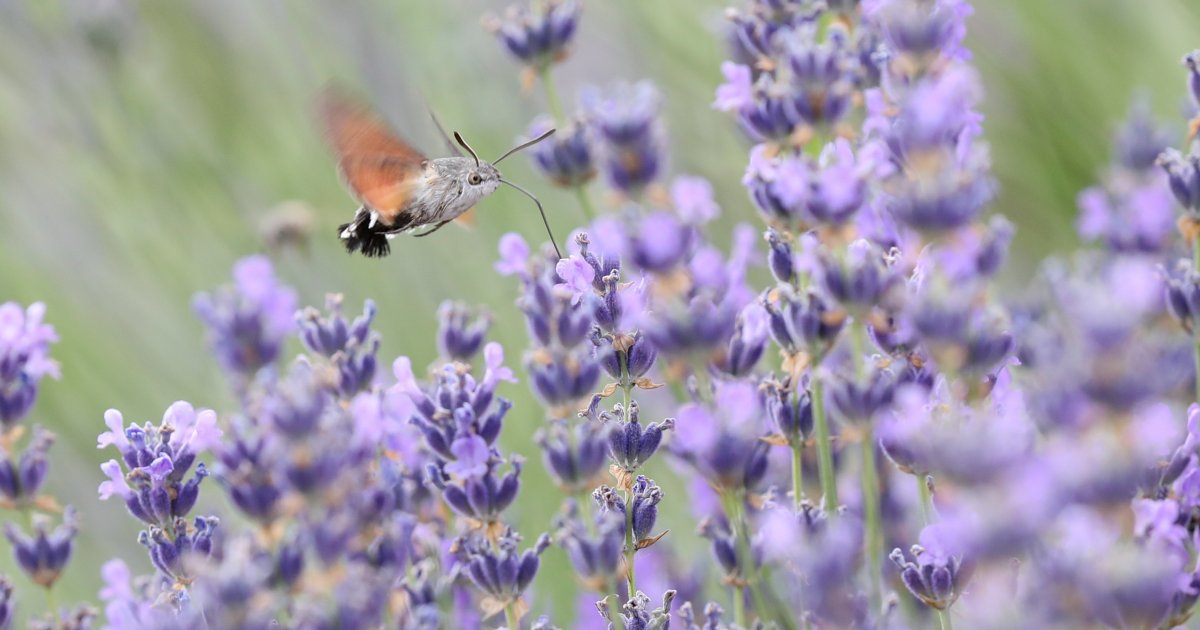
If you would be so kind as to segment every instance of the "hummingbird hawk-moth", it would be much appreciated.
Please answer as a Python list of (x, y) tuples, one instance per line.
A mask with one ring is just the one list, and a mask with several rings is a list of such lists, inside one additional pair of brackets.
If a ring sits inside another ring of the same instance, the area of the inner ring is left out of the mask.
[(460, 216), (505, 184), (528, 196), (537, 206), (556, 252), (558, 248), (540, 202), (527, 190), (503, 178), (495, 165), (509, 156), (550, 136), (553, 129), (508, 151), (492, 162), (482, 161), (457, 131), (453, 138), (470, 156), (464, 156), (446, 139), (455, 156), (430, 159), (394, 133), (384, 121), (364, 106), (335, 91), (326, 91), (319, 99), (320, 112), (337, 159), (338, 170), (344, 184), (360, 204), (351, 222), (339, 226), (337, 233), (349, 253), (359, 251), (367, 257), (383, 257), (390, 252), (389, 240), (399, 234), (421, 230), (417, 237), (426, 237)]

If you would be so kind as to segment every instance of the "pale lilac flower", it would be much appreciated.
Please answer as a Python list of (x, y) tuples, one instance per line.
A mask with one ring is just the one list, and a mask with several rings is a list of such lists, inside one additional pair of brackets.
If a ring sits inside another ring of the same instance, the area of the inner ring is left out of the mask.
[(527, 260), (530, 254), (530, 249), (523, 237), (516, 233), (509, 232), (500, 238), (499, 245), (500, 258), (494, 265), (495, 270), (502, 275), (522, 275), (527, 273)]

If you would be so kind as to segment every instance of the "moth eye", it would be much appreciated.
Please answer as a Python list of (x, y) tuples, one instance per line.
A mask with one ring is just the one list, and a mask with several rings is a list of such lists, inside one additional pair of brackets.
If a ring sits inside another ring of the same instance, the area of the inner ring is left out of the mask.
[(468, 180), (469, 185), (477, 185), (481, 183), (482, 177), (477, 173), (474, 172), (469, 175)]

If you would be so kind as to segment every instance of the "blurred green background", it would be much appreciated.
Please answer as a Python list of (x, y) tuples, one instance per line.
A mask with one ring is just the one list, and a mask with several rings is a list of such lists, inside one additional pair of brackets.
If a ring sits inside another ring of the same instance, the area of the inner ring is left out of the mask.
[[(258, 224), (277, 204), (296, 199), (312, 206), (316, 230), (309, 254), (289, 250), (275, 257), (280, 274), (300, 291), (303, 303), (320, 305), (326, 292), (344, 292), (352, 313), (366, 296), (378, 301), (385, 361), (407, 353), (419, 367), (434, 359), (435, 307), (447, 297), (487, 305), (495, 315), (493, 338), (505, 344), (514, 365), (526, 343), (512, 281), (498, 279), (491, 268), (498, 236), (511, 229), (541, 240), (541, 224), (528, 201), (507, 190), (483, 202), (474, 230), (446, 229), (434, 238), (395, 241), (390, 259), (347, 257), (332, 233), (353, 211), (311, 116), (312, 94), (332, 80), (373, 101), (412, 140), (436, 155), (442, 146), (427, 120), (426, 103), (487, 157), (507, 148), (545, 106), (539, 92), (523, 93), (516, 66), (480, 24), (480, 15), (507, 3), (476, 0), (175, 0), (0, 0), (0, 300), (43, 301), (63, 340), (52, 352), (63, 365), (63, 380), (46, 382), (31, 419), (58, 433), (48, 485), (53, 495), (80, 508), (84, 524), (75, 558), (58, 589), (60, 603), (95, 598), (102, 560), (120, 554), (140, 573), (150, 569), (121, 505), (96, 501), (99, 462), (113, 455), (94, 448), (105, 408), (118, 407), (130, 421), (156, 420), (174, 399), (227, 410), (232, 401), (189, 305), (193, 293), (224, 283), (236, 258), (263, 249)], [(1200, 45), (1200, 5), (1191, 0), (979, 0), (968, 40), (987, 86), (986, 128), (1002, 193), (995, 207), (1018, 224), (1012, 279), (1024, 279), (1040, 256), (1074, 247), (1074, 197), (1108, 162), (1110, 134), (1138, 87), (1147, 90), (1159, 115), (1179, 124), (1184, 92), (1180, 55)], [(608, 0), (588, 2), (575, 52), (554, 74), (568, 103), (582, 84), (651, 78), (663, 89), (674, 173), (700, 174), (712, 180), (725, 212), (720, 229), (757, 218), (739, 186), (747, 145), (729, 120), (709, 108), (724, 52), (720, 36), (724, 0)], [(542, 416), (523, 383), (502, 391), (516, 401), (502, 441), (531, 459), (516, 516), (527, 535), (542, 531), (559, 504), (530, 438)], [(506, 174), (539, 193), (561, 238), (582, 220), (574, 199), (537, 178), (523, 159), (506, 164)], [(538, 583), (540, 603), (570, 595), (569, 569), (560, 552), (552, 551)], [(44, 599), (25, 578), (14, 575), (25, 612), (41, 608)], [(693, 537), (678, 493), (664, 503), (679, 512), (677, 544)], [(0, 572), (14, 574), (8, 550), (0, 554)]]

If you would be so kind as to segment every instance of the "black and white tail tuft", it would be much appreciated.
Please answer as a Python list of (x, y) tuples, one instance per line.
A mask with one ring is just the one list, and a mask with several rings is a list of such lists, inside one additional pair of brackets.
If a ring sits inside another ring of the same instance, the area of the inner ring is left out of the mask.
[(371, 213), (361, 208), (356, 214), (353, 222), (338, 226), (338, 234), (349, 253), (360, 251), (367, 257), (385, 257), (391, 252), (386, 232), (378, 231), (379, 225), (371, 226)]

